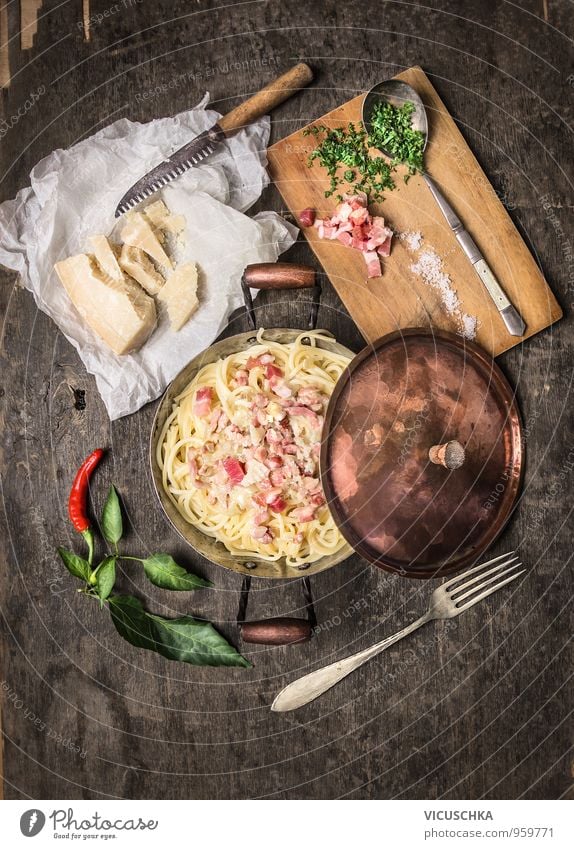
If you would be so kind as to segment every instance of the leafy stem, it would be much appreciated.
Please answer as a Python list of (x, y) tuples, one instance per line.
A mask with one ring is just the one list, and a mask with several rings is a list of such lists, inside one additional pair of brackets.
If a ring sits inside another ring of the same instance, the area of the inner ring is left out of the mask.
[(58, 548), (58, 553), (69, 572), (84, 584), (77, 592), (97, 600), (102, 608), (107, 605), (114, 626), (120, 635), (132, 645), (153, 651), (171, 660), (177, 660), (196, 665), (250, 667), (250, 662), (243, 658), (209, 622), (188, 616), (168, 619), (147, 612), (139, 599), (129, 595), (113, 594), (116, 581), (116, 567), (119, 560), (141, 562), (147, 579), (154, 585), (167, 590), (186, 591), (211, 586), (210, 582), (191, 573), (181, 566), (169, 554), (157, 553), (145, 558), (120, 553), (118, 545), (123, 535), (123, 522), (121, 504), (116, 488), (111, 486), (103, 509), (100, 527), (102, 534), (115, 553), (106, 555), (97, 566), (93, 569), (94, 541), (92, 531), (84, 533), (89, 552), (88, 560), (64, 548)]

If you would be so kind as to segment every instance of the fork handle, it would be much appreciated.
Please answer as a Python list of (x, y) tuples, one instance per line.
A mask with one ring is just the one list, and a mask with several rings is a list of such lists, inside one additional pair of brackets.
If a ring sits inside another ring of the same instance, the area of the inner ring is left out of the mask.
[(284, 712), (296, 709), (312, 701), (324, 693), (352, 672), (393, 644), (436, 617), (428, 610), (424, 615), (403, 629), (374, 645), (355, 654), (306, 675), (286, 686), (276, 697), (271, 707), (273, 711)]

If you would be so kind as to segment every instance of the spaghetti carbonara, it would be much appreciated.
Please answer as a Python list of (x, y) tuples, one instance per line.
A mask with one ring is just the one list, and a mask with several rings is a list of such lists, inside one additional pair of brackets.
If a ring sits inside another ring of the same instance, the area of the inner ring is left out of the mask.
[(283, 344), (265, 340), (261, 329), (254, 346), (203, 367), (176, 400), (158, 441), (157, 460), (162, 472), (164, 489), (184, 518), (205, 533), (219, 540), (231, 553), (273, 561), (284, 557), (288, 565), (308, 564), (337, 551), (345, 544), (328, 510), (319, 478), (320, 440), (326, 406), (337, 381), (349, 360), (318, 346), (317, 341), (325, 338), (318, 332), (303, 332), (293, 343)]

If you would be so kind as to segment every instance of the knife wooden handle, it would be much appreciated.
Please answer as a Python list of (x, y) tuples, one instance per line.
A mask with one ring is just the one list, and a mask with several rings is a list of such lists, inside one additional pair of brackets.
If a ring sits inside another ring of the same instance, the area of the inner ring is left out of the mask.
[(307, 64), (300, 63), (267, 85), (263, 89), (222, 117), (217, 123), (227, 137), (251, 123), (287, 99), (293, 94), (310, 83), (313, 77), (313, 72)]
[(311, 267), (294, 263), (279, 262), (275, 263), (260, 263), (248, 265), (245, 269), (243, 278), (246, 285), (251, 288), (258, 289), (291, 289), (310, 288), (315, 285), (315, 270)]

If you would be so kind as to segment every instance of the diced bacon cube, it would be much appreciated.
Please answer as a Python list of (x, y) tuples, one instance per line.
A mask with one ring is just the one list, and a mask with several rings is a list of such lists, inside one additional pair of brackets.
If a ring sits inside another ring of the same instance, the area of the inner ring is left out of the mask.
[(304, 227), (312, 227), (315, 221), (316, 213), (313, 208), (306, 208), (300, 212), (299, 217), (300, 224)]
[(292, 397), (292, 391), (290, 387), (282, 380), (275, 380), (271, 382), (273, 391), (278, 397), (286, 399)]
[(223, 466), (228, 477), (233, 486), (240, 484), (243, 480), (245, 476), (245, 470), (242, 463), (235, 458), (229, 457), (223, 460)]
[(269, 512), (266, 508), (255, 513), (253, 517), (253, 526), (256, 527), (261, 525), (267, 522), (270, 517)]
[(355, 225), (359, 226), (367, 222), (369, 215), (368, 210), (364, 207), (359, 207), (350, 212), (349, 218)]
[(350, 233), (345, 231), (340, 230), (337, 234), (337, 240), (347, 247), (350, 247), (352, 244), (352, 237)]
[(364, 257), (367, 267), (367, 277), (372, 278), (381, 276), (381, 268), (379, 259), (378, 255), (376, 251), (367, 251), (364, 253)]
[(390, 256), (391, 248), (392, 234), (387, 237), (387, 238), (377, 249), (377, 253), (381, 256), (386, 257)]
[(276, 513), (280, 513), (284, 511), (287, 505), (285, 501), (281, 496), (277, 496), (271, 501), (267, 502), (270, 510)]
[(245, 370), (239, 369), (235, 372), (234, 379), (238, 386), (246, 386), (248, 383), (248, 372)]
[(201, 387), (196, 392), (193, 407), (193, 413), (198, 416), (202, 417), (207, 416), (210, 412), (213, 399), (213, 389), (210, 387)]
[(270, 364), (268, 364), (265, 369), (265, 376), (268, 380), (272, 380), (274, 378), (283, 378), (283, 373), (282, 369), (277, 366)]
[(296, 508), (290, 512), (290, 518), (302, 523), (305, 523), (313, 520), (315, 515), (315, 505), (305, 505), (305, 506)]

